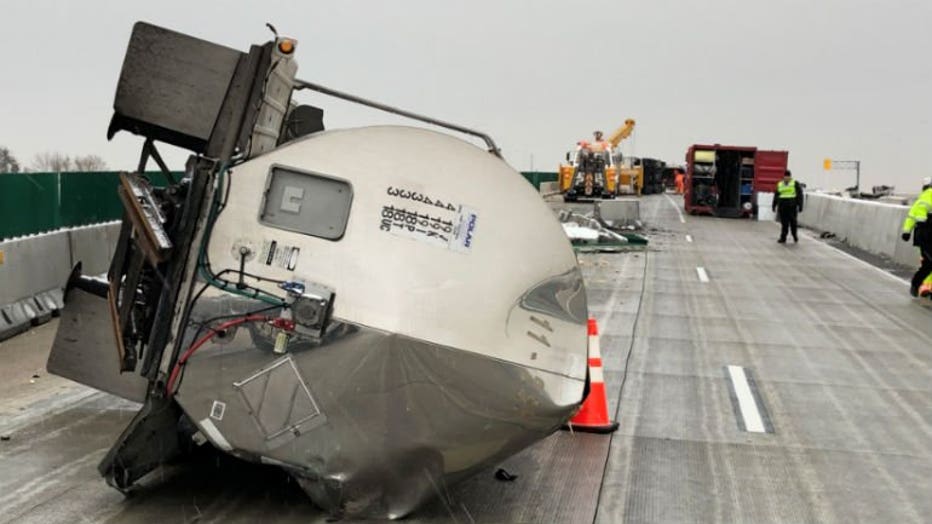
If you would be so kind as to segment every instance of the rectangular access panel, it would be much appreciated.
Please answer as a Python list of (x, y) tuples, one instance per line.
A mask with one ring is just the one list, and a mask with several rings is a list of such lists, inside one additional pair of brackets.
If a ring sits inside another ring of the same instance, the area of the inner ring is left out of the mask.
[(259, 218), (260, 223), (273, 227), (329, 240), (339, 240), (345, 232), (353, 196), (352, 188), (348, 182), (336, 178), (283, 166), (273, 166), (268, 177)]

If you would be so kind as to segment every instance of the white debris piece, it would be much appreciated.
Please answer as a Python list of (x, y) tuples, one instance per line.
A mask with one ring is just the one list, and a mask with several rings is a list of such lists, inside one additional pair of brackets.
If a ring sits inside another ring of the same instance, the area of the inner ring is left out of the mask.
[(577, 225), (574, 223), (562, 223), (565, 232), (571, 241), (593, 242), (597, 242), (599, 238), (599, 233), (597, 230)]

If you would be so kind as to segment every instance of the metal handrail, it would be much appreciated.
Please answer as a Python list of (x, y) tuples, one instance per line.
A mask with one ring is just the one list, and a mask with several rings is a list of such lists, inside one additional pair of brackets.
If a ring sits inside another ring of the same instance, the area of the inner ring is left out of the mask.
[(300, 79), (295, 79), (296, 90), (307, 89), (338, 98), (409, 118), (449, 129), (480, 138), (486, 143), (489, 152), (500, 158), (503, 158), (499, 149), (491, 137), (482, 132), (408, 111), (397, 108), (329, 88), (324, 86)]

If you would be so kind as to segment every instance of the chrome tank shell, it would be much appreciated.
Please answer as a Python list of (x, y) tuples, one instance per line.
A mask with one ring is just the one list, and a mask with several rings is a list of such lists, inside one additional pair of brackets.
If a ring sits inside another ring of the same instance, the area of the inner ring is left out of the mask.
[[(280, 465), (294, 475), (317, 504), (337, 514), (400, 518), (451, 483), (506, 457), (557, 430), (582, 400), (587, 368), (586, 296), (572, 249), (555, 217), (531, 186), (505, 162), (470, 144), (444, 134), (411, 127), (382, 126), (317, 133), (244, 163), (232, 170), (228, 206), (215, 225), (207, 249), (213, 270), (238, 269), (237, 246), (247, 245), (258, 253), (244, 264), (247, 273), (280, 280), (303, 280), (334, 289), (334, 321), (322, 339), (294, 338), (283, 355), (274, 353), (272, 328), (252, 323), (202, 348), (188, 363), (175, 398), (213, 445), (244, 458)], [(267, 181), (273, 168), (291, 169), (349, 182), (353, 192), (344, 234), (334, 241), (260, 223)], [(386, 210), (406, 213), (455, 223), (459, 229), (443, 241), (409, 229), (385, 229)], [(263, 304), (210, 289), (195, 306), (193, 320), (254, 310)], [(272, 262), (270, 243), (300, 249), (291, 262)], [(267, 292), (282, 295), (274, 284), (257, 284)]]

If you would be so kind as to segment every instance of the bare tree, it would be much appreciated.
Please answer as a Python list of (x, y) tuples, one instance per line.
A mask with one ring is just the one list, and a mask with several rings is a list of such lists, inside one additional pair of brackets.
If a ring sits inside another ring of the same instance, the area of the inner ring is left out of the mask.
[(83, 156), (79, 156), (74, 158), (73, 162), (74, 166), (77, 171), (86, 172), (103, 171), (107, 169), (107, 164), (102, 158), (96, 155), (87, 155)]
[(72, 160), (70, 157), (59, 152), (44, 152), (36, 155), (33, 161), (32, 166), (35, 171), (44, 172), (59, 172), (72, 171), (74, 167)]
[(0, 173), (18, 173), (21, 169), (18, 161), (6, 147), (0, 146)]

